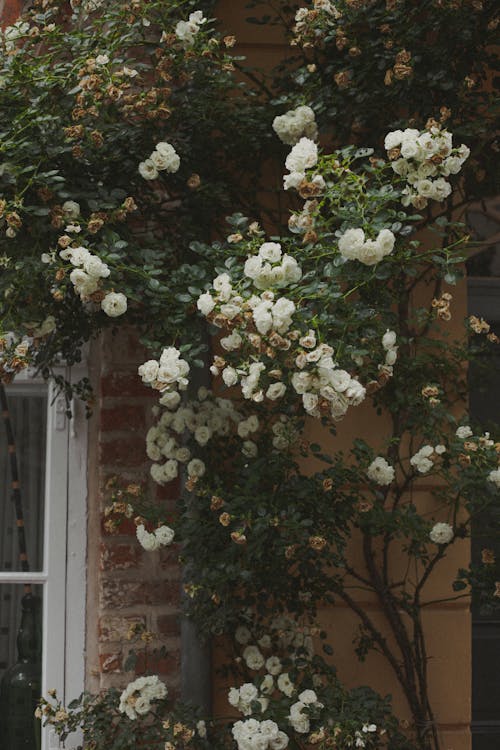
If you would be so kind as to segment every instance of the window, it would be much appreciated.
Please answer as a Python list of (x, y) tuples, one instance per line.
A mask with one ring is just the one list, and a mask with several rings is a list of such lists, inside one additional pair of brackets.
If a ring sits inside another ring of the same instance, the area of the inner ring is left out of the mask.
[[(41, 648), (42, 652), (41, 691), (45, 695), (48, 689), (55, 688), (62, 699), (69, 700), (79, 695), (83, 688), (84, 668), (86, 498), (86, 422), (81, 404), (74, 404), (74, 419), (67, 419), (65, 397), (55, 395), (53, 386), (27, 376), (18, 378), (6, 390), (15, 436), (20, 476), (21, 498), (25, 520), (26, 546), (31, 572), (22, 572), (19, 558), (15, 509), (11, 497), (11, 481), (4, 424), (0, 425), (0, 678), (17, 660), (16, 635), (19, 626), (25, 584), (31, 584), (34, 594), (41, 599)], [(42, 750), (58, 747), (58, 742), (53, 732), (47, 729), (42, 732)]]

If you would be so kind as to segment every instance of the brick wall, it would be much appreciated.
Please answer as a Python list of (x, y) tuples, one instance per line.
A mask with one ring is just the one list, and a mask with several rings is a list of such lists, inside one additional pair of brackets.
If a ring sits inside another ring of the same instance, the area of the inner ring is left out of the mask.
[[(157, 395), (143, 385), (137, 374), (137, 367), (146, 357), (132, 331), (122, 331), (114, 336), (109, 332), (93, 345), (90, 359), (92, 366), (91, 375), (97, 398), (94, 415), (90, 424), (89, 483), (87, 637), (87, 671), (89, 688), (94, 690), (114, 685), (121, 686), (131, 678), (131, 673), (124, 674), (124, 663), (131, 648), (141, 653), (144, 643), (127, 641), (127, 633), (131, 625), (140, 624), (156, 636), (148, 646), (147, 665), (141, 654), (135, 670), (139, 674), (146, 668), (158, 675), (176, 692), (180, 683), (180, 630), (179, 621), (180, 573), (175, 545), (159, 552), (149, 553), (142, 550), (135, 537), (135, 526), (132, 521), (121, 525), (117, 535), (105, 529), (103, 512), (110, 496), (105, 486), (112, 476), (125, 484), (129, 482), (146, 484), (152, 497), (157, 498), (169, 514), (174, 510), (176, 488), (160, 492), (149, 477), (150, 462), (145, 453), (145, 433), (151, 421), (151, 406), (157, 402)], [(167, 655), (155, 657), (151, 652), (164, 646)]]

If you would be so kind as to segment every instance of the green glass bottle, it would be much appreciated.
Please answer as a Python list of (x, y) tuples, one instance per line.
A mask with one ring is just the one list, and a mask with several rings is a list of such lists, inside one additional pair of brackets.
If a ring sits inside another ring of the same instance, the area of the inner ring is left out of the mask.
[(41, 600), (33, 594), (25, 594), (21, 600), (22, 614), (17, 639), (18, 659), (16, 663), (5, 671), (0, 686), (0, 750), (40, 750), (41, 722), (33, 717), (41, 691)]

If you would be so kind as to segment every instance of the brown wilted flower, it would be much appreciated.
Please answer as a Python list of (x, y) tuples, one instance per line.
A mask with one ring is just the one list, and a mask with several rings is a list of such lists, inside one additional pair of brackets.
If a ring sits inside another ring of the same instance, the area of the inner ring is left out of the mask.
[(336, 84), (340, 89), (344, 89), (349, 87), (351, 82), (351, 74), (349, 70), (341, 71), (334, 76), (334, 80)]
[(459, 453), (458, 460), (459, 464), (465, 467), (471, 464), (471, 456), (463, 453)]
[(493, 594), (493, 596), (498, 597), (500, 597), (500, 582), (495, 582), (495, 590)]
[(129, 196), (125, 200), (123, 204), (123, 206), (128, 213), (135, 211), (138, 208), (136, 202), (135, 204), (134, 198)]
[(362, 499), (358, 501), (357, 505), (357, 509), (360, 513), (364, 513), (368, 512), (373, 509), (373, 505), (370, 501), (363, 499)]
[(210, 508), (213, 512), (219, 509), (224, 505), (224, 501), (221, 497), (214, 495), (213, 495), (211, 499)]
[(495, 555), (493, 550), (488, 548), (486, 548), (481, 551), (481, 559), (483, 564), (494, 564), (495, 562)]
[(451, 109), (445, 106), (441, 106), (439, 112), (440, 110), (440, 122), (443, 123), (450, 118), (452, 113)]
[(469, 324), (471, 328), (475, 333), (479, 334), (484, 333), (488, 333), (490, 330), (490, 326), (483, 318), (479, 318), (473, 315), (469, 316)]
[(231, 522), (231, 516), (229, 513), (225, 512), (219, 516), (219, 522), (225, 527), (227, 527)]
[(102, 215), (92, 214), (89, 219), (87, 226), (88, 231), (93, 234), (97, 233), (103, 226), (105, 222), (105, 217)]
[(330, 478), (325, 478), (322, 483), (323, 489), (326, 493), (332, 489), (333, 485), (333, 480)]
[(439, 395), (439, 391), (438, 387), (429, 385), (422, 388), (421, 393), (424, 398), (428, 398), (435, 397)]
[(241, 545), (246, 543), (247, 539), (245, 535), (242, 531), (233, 531), (230, 536), (231, 536), (232, 541), (236, 543)]
[(6, 215), (6, 221), (9, 226), (17, 229), (21, 228), (22, 224), (21, 218), (17, 212), (8, 212)]
[(311, 536), (308, 541), (309, 547), (316, 551), (322, 551), (327, 544), (327, 540), (324, 537), (320, 536)]
[(297, 545), (288, 545), (285, 549), (285, 558), (288, 559), (292, 559), (294, 556), (297, 549)]
[(189, 189), (193, 190), (197, 189), (200, 185), (201, 183), (201, 179), (199, 175), (195, 173), (193, 173), (189, 178), (187, 181), (187, 185)]
[(66, 274), (65, 270), (63, 268), (59, 268), (56, 273), (55, 276), (56, 281), (58, 281), (58, 282), (63, 280)]
[(412, 54), (406, 50), (403, 49), (403, 50), (397, 53), (395, 60), (396, 63), (407, 63), (411, 60)]
[(223, 38), (223, 42), (226, 47), (229, 48), (233, 48), (236, 43), (236, 37), (233, 35), (228, 35)]
[(493, 332), (489, 332), (486, 337), (490, 342), (495, 343), (499, 343), (500, 341), (499, 337), (494, 333)]
[(394, 77), (398, 80), (403, 80), (410, 77), (413, 73), (413, 69), (411, 65), (400, 63), (396, 63), (393, 68)]

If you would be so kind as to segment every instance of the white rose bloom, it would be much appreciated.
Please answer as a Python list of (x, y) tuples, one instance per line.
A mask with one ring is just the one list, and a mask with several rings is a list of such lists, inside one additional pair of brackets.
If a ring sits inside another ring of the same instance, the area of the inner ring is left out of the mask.
[(245, 703), (250, 703), (258, 698), (258, 689), (254, 684), (250, 683), (245, 683), (240, 687), (239, 692), (240, 700)]
[(249, 669), (257, 671), (263, 667), (265, 663), (265, 660), (259, 649), (255, 646), (247, 646), (243, 652), (243, 658), (245, 662)]
[(271, 740), (268, 747), (272, 750), (283, 750), (287, 747), (289, 742), (289, 738), (283, 731), (279, 731), (275, 739)]
[(344, 392), (350, 384), (351, 380), (351, 376), (346, 370), (336, 369), (330, 372), (329, 379), (330, 383), (335, 390), (340, 393)]
[(138, 170), (140, 174), (144, 179), (149, 180), (154, 180), (158, 178), (159, 174), (158, 170), (153, 161), (149, 158), (139, 164)]
[(122, 293), (109, 292), (104, 298), (101, 303), (102, 310), (110, 317), (117, 317), (125, 313), (127, 309), (127, 297)]
[(202, 314), (206, 316), (210, 314), (213, 310), (215, 306), (215, 301), (212, 296), (209, 292), (205, 292), (198, 297), (197, 304), (197, 308)]
[(488, 475), (487, 479), (494, 484), (495, 484), (496, 487), (500, 489), (500, 468), (498, 469), (492, 470)]
[(246, 457), (251, 458), (255, 458), (258, 454), (258, 448), (255, 442), (248, 440), (243, 443), (242, 448), (242, 454)]
[(270, 385), (267, 390), (265, 394), (267, 398), (271, 400), (275, 400), (279, 399), (283, 397), (286, 391), (286, 387), (284, 383), (278, 382)]
[(215, 290), (219, 291), (223, 291), (227, 286), (231, 287), (231, 277), (226, 273), (222, 273), (217, 276), (213, 281), (213, 286)]
[(393, 366), (397, 360), (397, 348), (393, 348), (393, 349), (387, 351), (386, 354), (385, 359), (385, 363), (390, 366)]
[(372, 461), (367, 470), (367, 475), (369, 479), (382, 486), (388, 485), (394, 480), (395, 474), (394, 468), (382, 457), (377, 457)]
[(62, 208), (65, 218), (72, 220), (76, 219), (80, 214), (80, 210), (81, 212), (80, 206), (77, 202), (72, 200), (68, 200), (63, 203)]
[(149, 360), (138, 368), (138, 373), (144, 383), (150, 383), (156, 380), (157, 375), (159, 367), (157, 360)]
[(281, 268), (284, 275), (284, 280), (286, 284), (297, 283), (301, 279), (302, 275), (302, 271), (295, 258), (285, 254), (282, 260)]
[(367, 240), (359, 251), (357, 259), (358, 260), (365, 265), (371, 266), (376, 264), (382, 260), (383, 254), (380, 247), (376, 241), (371, 240)]
[(184, 446), (176, 449), (174, 453), (174, 457), (176, 461), (183, 463), (187, 463), (191, 458), (191, 454), (190, 449)]
[(472, 436), (473, 432), (470, 426), (461, 426), (457, 428), (456, 432), (456, 436), (460, 439), (465, 439)]
[(199, 736), (204, 739), (207, 735), (206, 724), (204, 720), (199, 720), (196, 725), (196, 729)]
[(110, 274), (110, 270), (108, 266), (104, 263), (97, 256), (93, 256), (93, 255), (84, 261), (83, 267), (86, 273), (93, 277), (100, 278), (107, 278)]
[(202, 477), (205, 473), (206, 470), (204, 462), (202, 460), (194, 458), (189, 463), (187, 467), (188, 475), (190, 477)]
[(271, 694), (274, 689), (274, 680), (272, 674), (267, 674), (264, 678), (260, 686), (260, 692), (264, 694)]
[(222, 378), (226, 386), (230, 387), (234, 385), (239, 382), (239, 377), (237, 372), (234, 368), (230, 367), (226, 367), (223, 371)]
[(284, 186), (284, 190), (297, 189), (304, 180), (306, 176), (304, 172), (291, 172), (290, 174), (284, 175), (283, 180)]
[(403, 133), (400, 129), (395, 131), (392, 131), (387, 134), (384, 141), (384, 146), (386, 150), (390, 150), (398, 147), (401, 145), (403, 137)]
[(285, 165), (289, 172), (305, 173), (306, 169), (311, 168), (316, 165), (318, 158), (318, 147), (313, 141), (308, 138), (302, 137), (294, 147), (293, 147), (286, 160)]
[(382, 338), (382, 345), (385, 350), (389, 350), (395, 347), (397, 337), (394, 331), (387, 329), (385, 333)]
[(170, 173), (174, 173), (178, 171), (180, 164), (180, 158), (172, 145), (167, 142), (161, 142), (156, 145), (155, 150), (151, 155), (150, 159), (158, 170), (164, 170)]
[(235, 632), (235, 639), (239, 644), (244, 645), (248, 643), (251, 638), (251, 632), (247, 627), (243, 626), (239, 626)]
[(266, 661), (265, 665), (267, 670), (270, 675), (276, 676), (282, 672), (282, 664), (280, 659), (276, 656), (270, 656)]
[(228, 702), (231, 706), (236, 707), (238, 706), (240, 699), (240, 694), (239, 689), (233, 687), (229, 689), (228, 696)]
[(392, 231), (388, 229), (382, 229), (378, 234), (376, 241), (381, 251), (384, 256), (392, 253), (394, 247), (395, 241), (395, 237)]
[(451, 542), (454, 537), (454, 533), (453, 529), (449, 524), (445, 523), (436, 523), (430, 532), (429, 537), (431, 541), (437, 544), (447, 544)]
[(161, 546), (167, 546), (171, 544), (174, 538), (175, 534), (174, 530), (165, 525), (162, 525), (155, 530), (154, 534), (156, 538)]
[(451, 194), (451, 185), (443, 178), (439, 178), (434, 180), (433, 187), (433, 193), (432, 197), (433, 199), (441, 202)]
[(306, 705), (309, 704), (309, 705), (316, 704), (318, 699), (315, 691), (310, 689), (306, 689), (300, 693), (298, 697), (299, 701)]
[(181, 400), (180, 394), (176, 391), (170, 392), (165, 392), (162, 396), (159, 401), (160, 404), (171, 410), (175, 409), (179, 404)]
[(401, 158), (391, 162), (391, 166), (394, 172), (400, 176), (405, 177), (407, 176), (409, 169), (409, 165), (406, 159)]
[(259, 249), (259, 255), (264, 261), (268, 261), (272, 263), (279, 262), (282, 256), (281, 244), (277, 243), (271, 242), (265, 242)]
[(229, 336), (225, 337), (220, 340), (221, 346), (227, 351), (233, 351), (238, 350), (241, 346), (243, 342), (242, 336), (235, 331), (233, 331)]
[(136, 527), (136, 536), (141, 546), (147, 551), (153, 551), (157, 550), (161, 546), (159, 541), (154, 534), (147, 532), (143, 524), (141, 524)]
[(288, 673), (283, 673), (278, 676), (277, 681), (277, 685), (279, 690), (283, 693), (289, 697), (294, 693), (295, 687), (290, 678)]
[[(88, 249), (84, 247), (80, 246), (79, 247), (69, 248), (65, 251), (65, 255), (69, 258), (70, 262), (75, 266), (79, 266), (83, 265), (86, 261), (93, 257)], [(61, 251), (60, 256), (64, 257), (62, 254), (64, 251)]]
[(357, 257), (365, 241), (365, 235), (363, 230), (359, 228), (355, 229), (349, 229), (339, 238), (338, 243), (339, 250), (342, 256), (347, 259), (353, 259)]
[(210, 439), (212, 435), (211, 431), (209, 427), (204, 425), (200, 425), (202, 426), (197, 427), (194, 433), (195, 440), (202, 447), (206, 445)]
[(261, 273), (262, 267), (262, 257), (259, 255), (253, 255), (248, 257), (245, 263), (244, 268), (244, 274), (251, 279), (255, 279)]

